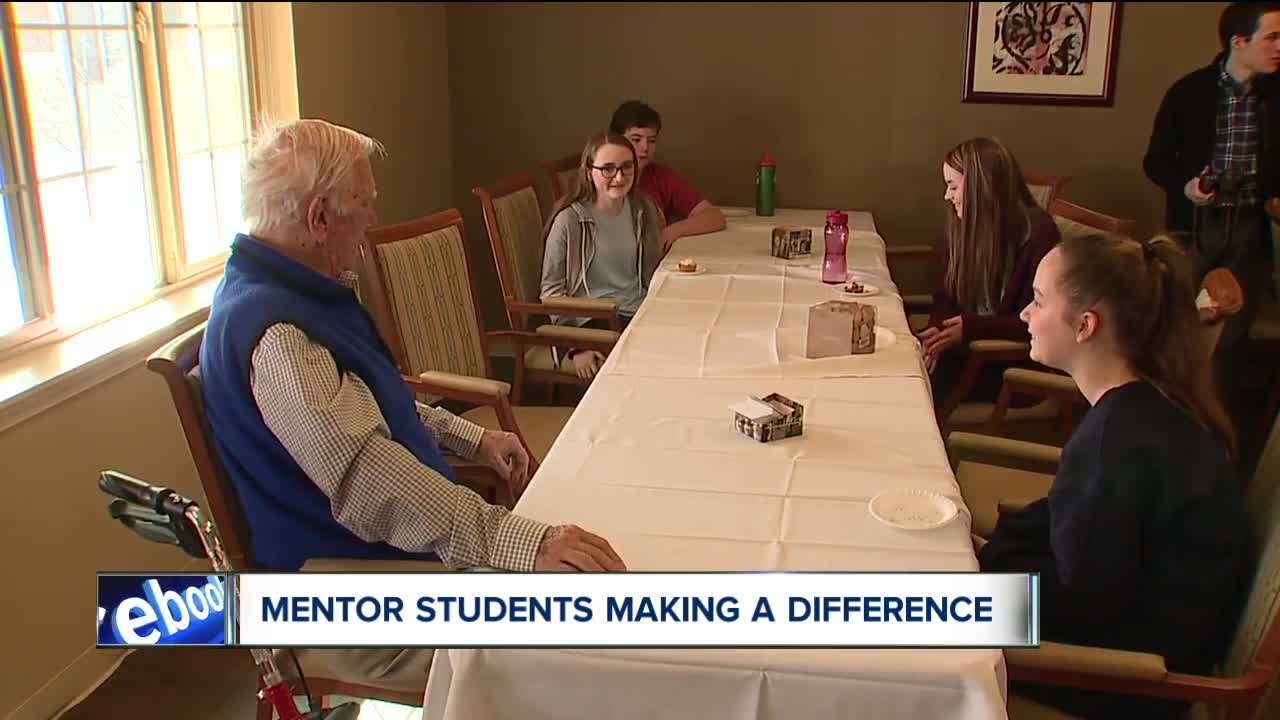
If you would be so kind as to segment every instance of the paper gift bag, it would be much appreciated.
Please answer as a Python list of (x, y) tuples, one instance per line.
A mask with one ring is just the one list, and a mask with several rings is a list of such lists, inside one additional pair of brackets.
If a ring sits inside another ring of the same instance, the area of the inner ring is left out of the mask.
[(876, 311), (874, 306), (843, 300), (832, 300), (812, 306), (809, 312), (806, 345), (806, 357), (811, 359), (853, 354), (869, 354), (875, 351), (875, 333)]

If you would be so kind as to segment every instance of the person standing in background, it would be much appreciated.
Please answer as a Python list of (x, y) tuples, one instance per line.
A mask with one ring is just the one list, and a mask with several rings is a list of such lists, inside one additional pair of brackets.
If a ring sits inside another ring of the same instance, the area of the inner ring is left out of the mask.
[(1196, 282), (1214, 268), (1227, 268), (1236, 275), (1244, 292), (1244, 309), (1225, 322), (1214, 362), (1225, 395), (1238, 390), (1245, 363), (1247, 334), (1266, 285), (1272, 258), (1273, 221), (1264, 207), (1280, 193), (1280, 87), (1273, 76), (1280, 67), (1280, 2), (1231, 3), (1220, 16), (1219, 34), (1222, 50), (1211, 63), (1179, 79), (1166, 93), (1157, 112), (1143, 166), (1146, 176), (1166, 192), (1165, 229), (1181, 238), (1195, 261)]

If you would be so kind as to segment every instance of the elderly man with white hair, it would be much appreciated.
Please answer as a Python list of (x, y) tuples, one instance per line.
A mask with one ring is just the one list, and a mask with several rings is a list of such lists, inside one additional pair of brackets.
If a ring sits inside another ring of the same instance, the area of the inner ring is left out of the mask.
[[(249, 233), (237, 235), (212, 305), (200, 357), (203, 391), (215, 447), (246, 513), (252, 556), (267, 569), (295, 570), (312, 558), (438, 559), (450, 568), (489, 567), (510, 570), (626, 570), (607, 541), (572, 525), (551, 527), (489, 503), (456, 482), (440, 447), (493, 468), (519, 493), (527, 479), (528, 455), (514, 434), (486, 430), (447, 411), (417, 403), (353, 290), (362, 236), (375, 222), (376, 187), (370, 158), (383, 152), (378, 142), (357, 132), (319, 120), (299, 120), (264, 133), (247, 160), (243, 175), (243, 210)], [(389, 655), (383, 663), (425, 667), (430, 650), (422, 663)]]

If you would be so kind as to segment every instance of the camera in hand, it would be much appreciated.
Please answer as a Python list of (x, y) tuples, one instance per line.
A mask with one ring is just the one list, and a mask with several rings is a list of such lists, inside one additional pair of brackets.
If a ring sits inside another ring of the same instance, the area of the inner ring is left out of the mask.
[(1201, 192), (1207, 194), (1217, 192), (1216, 204), (1237, 204), (1239, 199), (1238, 195), (1243, 191), (1243, 178), (1238, 173), (1224, 172), (1219, 174), (1207, 173), (1200, 176), (1198, 186)]

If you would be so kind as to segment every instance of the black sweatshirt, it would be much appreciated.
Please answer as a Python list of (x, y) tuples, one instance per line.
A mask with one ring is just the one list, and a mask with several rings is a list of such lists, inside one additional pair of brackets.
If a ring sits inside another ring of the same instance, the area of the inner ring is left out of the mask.
[[(1041, 636), (1047, 640), (1160, 654), (1173, 672), (1208, 673), (1223, 654), (1252, 565), (1241, 491), (1224, 444), (1147, 382), (1137, 381), (1109, 390), (1088, 412), (1065, 448), (1049, 495), (1021, 511), (1001, 515), (989, 543), (978, 554), (983, 571), (1040, 572)], [(1092, 717), (1151, 715), (1156, 708), (1089, 693), (1055, 691), (1039, 698)]]

